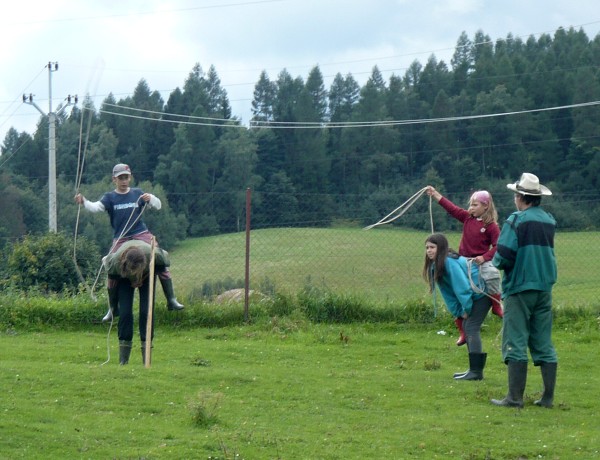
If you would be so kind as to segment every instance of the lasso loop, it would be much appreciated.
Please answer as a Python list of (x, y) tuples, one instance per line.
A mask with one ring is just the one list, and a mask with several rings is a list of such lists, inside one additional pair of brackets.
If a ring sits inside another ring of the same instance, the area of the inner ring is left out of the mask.
[(374, 224), (364, 227), (364, 230), (368, 230), (378, 226), (390, 223), (394, 221), (403, 215), (417, 200), (420, 197), (427, 191), (427, 186), (417, 192), (405, 202), (387, 215), (380, 220)]
[[(401, 205), (377, 222), (364, 228), (364, 230), (368, 230), (378, 226), (390, 223), (401, 217), (427, 190), (427, 186), (417, 192)], [(431, 233), (434, 233), (433, 215), (432, 206), (432, 197), (429, 195), (429, 210)], [(435, 287), (432, 280), (433, 305), (434, 309), (434, 318), (437, 317), (437, 297)]]

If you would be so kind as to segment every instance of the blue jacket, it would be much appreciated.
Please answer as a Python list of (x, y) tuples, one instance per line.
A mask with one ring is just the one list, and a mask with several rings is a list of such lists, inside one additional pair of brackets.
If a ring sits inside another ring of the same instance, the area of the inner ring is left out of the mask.
[[(461, 256), (457, 258), (447, 256), (445, 263), (445, 274), (438, 283), (438, 287), (443, 297), (449, 312), (455, 317), (461, 317), (465, 313), (469, 315), (471, 312), (474, 300), (481, 299), (486, 294), (475, 292), (469, 279), (467, 259)], [(479, 270), (477, 264), (471, 263), (471, 279), (474, 285), (483, 290), (480, 285), (479, 278)]]

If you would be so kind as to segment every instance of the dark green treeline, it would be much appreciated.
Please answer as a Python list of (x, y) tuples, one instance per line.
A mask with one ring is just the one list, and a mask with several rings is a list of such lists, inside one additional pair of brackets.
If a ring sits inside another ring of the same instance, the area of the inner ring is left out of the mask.
[[(80, 190), (92, 201), (111, 188), (109, 173), (115, 161), (131, 164), (137, 185), (160, 196), (165, 210), (144, 217), (166, 248), (182, 238), (242, 230), (245, 223), (245, 189), (252, 189), (252, 228), (275, 226), (325, 226), (342, 221), (361, 225), (375, 222), (430, 182), (461, 205), (473, 189), (486, 188), (493, 192), (502, 219), (513, 207), (504, 184), (515, 181), (523, 171), (535, 172), (556, 194), (547, 204), (565, 228), (579, 229), (600, 227), (600, 139), (599, 135), (600, 109), (600, 36), (590, 39), (582, 30), (560, 29), (552, 36), (547, 34), (525, 40), (511, 36), (494, 41), (480, 31), (470, 39), (464, 32), (459, 38), (450, 64), (431, 56), (425, 64), (415, 61), (403, 75), (392, 75), (386, 82), (377, 66), (362, 87), (351, 74), (337, 74), (328, 88), (317, 65), (304, 77), (291, 75), (285, 68), (274, 78), (262, 71), (254, 88), (251, 126), (241, 126), (232, 115), (228, 97), (213, 66), (206, 72), (197, 63), (180, 87), (171, 92), (166, 101), (142, 79), (129, 97), (118, 100), (110, 94), (98, 109), (88, 100), (59, 121), (57, 132), (57, 159), (60, 230), (73, 232), (78, 212), (73, 200), (81, 151), (86, 153)], [(0, 237), (7, 239), (47, 230), (47, 120), (42, 118), (34, 135), (11, 129), (2, 143), (2, 158), (9, 158), (0, 169)], [(105, 217), (87, 214), (79, 219), (79, 231), (105, 247), (111, 236)], [(427, 200), (422, 200), (402, 220), (402, 224), (427, 229)]]

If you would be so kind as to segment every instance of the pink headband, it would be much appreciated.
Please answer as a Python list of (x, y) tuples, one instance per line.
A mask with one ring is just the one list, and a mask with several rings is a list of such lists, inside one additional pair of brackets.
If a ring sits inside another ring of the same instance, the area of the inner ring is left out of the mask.
[(472, 194), (470, 201), (476, 200), (484, 204), (489, 205), (491, 198), (490, 193), (484, 190), (480, 190), (482, 191), (477, 191)]

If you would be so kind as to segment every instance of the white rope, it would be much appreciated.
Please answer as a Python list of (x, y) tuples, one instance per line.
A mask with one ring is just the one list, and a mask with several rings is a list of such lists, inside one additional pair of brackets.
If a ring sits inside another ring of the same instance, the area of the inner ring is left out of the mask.
[[(364, 230), (368, 230), (380, 225), (383, 225), (392, 222), (400, 217), (427, 191), (427, 187), (424, 187), (413, 195), (408, 200), (377, 222), (364, 228)], [(429, 195), (429, 209), (431, 233), (434, 233), (433, 215), (432, 206), (432, 197)], [(437, 307), (435, 283), (432, 281), (433, 304), (434, 310), (434, 317), (437, 317)]]
[(429, 212), (430, 218), (431, 234), (435, 233), (434, 228), (433, 220), (432, 201), (432, 197), (430, 194), (429, 199)]
[[(110, 361), (110, 335), (114, 321), (114, 315), (111, 315), (111, 319), (107, 335), (107, 360), (100, 365), (101, 366), (105, 365), (106, 364)], [(110, 300), (109, 302), (109, 309), (110, 307)]]
[[(364, 230), (368, 230), (377, 226), (386, 224), (392, 222), (402, 216), (426, 191), (428, 187), (425, 187), (417, 192), (405, 202), (387, 215), (377, 222), (364, 228)], [(393, 214), (397, 213), (397, 215)], [(431, 205), (430, 210), (431, 212)], [(433, 230), (433, 223), (432, 228)]]
[(472, 266), (474, 262), (474, 258), (466, 258), (467, 262), (467, 267), (468, 277), (471, 287), (475, 293), (482, 294), (483, 294), (494, 302), (495, 302), (495, 299), (479, 286), (475, 284), (475, 283), (472, 278), (472, 274), (471, 272)]
[[(478, 286), (474, 282), (472, 278), (471, 272), (471, 268), (474, 261), (474, 258), (467, 258), (467, 267), (468, 277), (471, 287), (474, 292), (478, 293), (483, 294), (489, 298), (493, 304), (496, 300), (496, 299), (483, 290)], [(503, 333), (503, 324), (494, 341), (496, 345), (496, 347), (501, 349), (501, 338)], [(501, 308), (503, 309), (502, 303), (500, 303)], [(498, 347), (498, 342), (500, 342), (500, 344)]]
[[(108, 254), (112, 253), (116, 245), (121, 239), (138, 221), (142, 215), (145, 210), (146, 206), (143, 206), (139, 214), (133, 222), (129, 226), (129, 223), (133, 215), (137, 208), (136, 207), (132, 208), (130, 215), (123, 229), (118, 238), (114, 239), (114, 241), (108, 253)], [(92, 287), (92, 291), (93, 293), (98, 282), (100, 276), (104, 267), (102, 261), (101, 264)]]
[[(144, 206), (141, 211), (138, 217), (128, 226), (129, 222), (137, 208), (132, 208), (132, 211), (125, 225), (123, 230), (119, 236), (119, 238), (115, 239), (108, 253), (108, 254), (112, 253), (115, 246), (125, 233), (131, 229), (140, 218), (146, 206)], [(111, 315), (111, 319), (109, 328), (107, 334), (107, 360), (100, 365), (102, 366), (110, 361), (110, 336), (111, 332), (114, 322), (114, 311)], [(90, 291), (93, 298), (96, 300), (94, 293), (96, 287), (102, 272), (105, 267), (103, 262), (101, 262), (100, 267), (98, 271), (95, 279)], [(110, 304), (110, 299), (108, 299), (108, 309), (112, 311)]]
[[(79, 193), (85, 159), (91, 126), (91, 121), (93, 113), (90, 110), (90, 115), (88, 119), (86, 138), (84, 145), (83, 154), (82, 151), (82, 145), (83, 121), (84, 117), (82, 112), (81, 116), (79, 140), (78, 159), (75, 188), (75, 194)], [(77, 260), (77, 244), (78, 232), (81, 210), (81, 204), (78, 207), (74, 233), (73, 254), (72, 258), (80, 281), (90, 293), (91, 298), (96, 302), (97, 298), (94, 292), (94, 289), (89, 287), (82, 273)]]
[[(80, 123), (79, 140), (77, 166), (75, 182), (75, 194), (77, 195), (80, 191), (81, 182), (90, 135), (91, 129), (91, 122), (95, 111), (88, 109), (89, 115), (87, 121), (86, 133), (84, 145), (82, 153), (83, 126), (85, 110), (86, 108), (84, 103), (80, 118)], [(73, 262), (80, 281), (86, 288), (94, 302), (97, 302), (97, 297), (95, 296), (94, 289), (89, 287), (82, 273), (77, 260), (77, 244), (78, 232), (81, 210), (81, 203), (78, 208), (74, 232), (73, 257)], [(104, 67), (103, 62), (101, 66), (97, 65), (95, 71), (96, 75), (94, 93), (96, 93), (100, 79), (100, 76)], [(100, 72), (96, 72), (100, 66)], [(90, 93), (86, 88), (86, 94)]]

